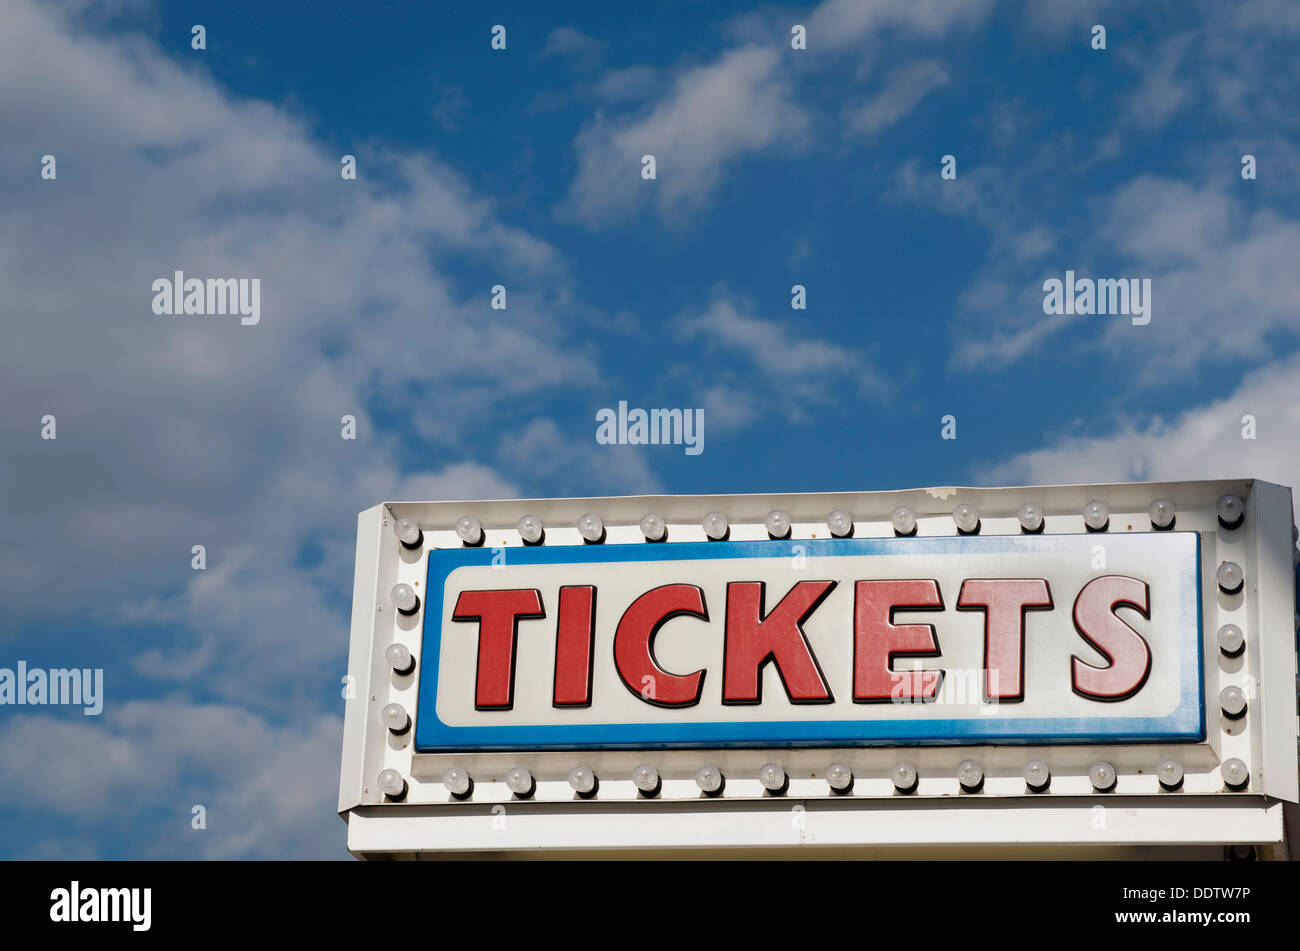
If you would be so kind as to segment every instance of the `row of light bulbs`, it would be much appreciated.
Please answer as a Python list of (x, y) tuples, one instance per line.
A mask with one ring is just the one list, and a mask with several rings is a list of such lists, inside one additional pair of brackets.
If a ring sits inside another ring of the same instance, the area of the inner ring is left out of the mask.
[[(1029, 792), (1041, 793), (1050, 790), (1051, 774), (1048, 765), (1040, 759), (1030, 759), (1023, 767), (1022, 774)], [(474, 782), (463, 767), (452, 767), (443, 772), (442, 783), (454, 799), (465, 800), (472, 795)], [(653, 798), (661, 791), (661, 778), (654, 765), (640, 764), (632, 771), (632, 782), (642, 797)], [(979, 762), (968, 758), (957, 766), (956, 777), (964, 793), (978, 793), (984, 785), (985, 774)], [(776, 763), (766, 763), (758, 772), (759, 783), (772, 795), (786, 794), (790, 778), (783, 767)], [(585, 765), (571, 770), (567, 778), (570, 786), (580, 798), (592, 798), (598, 793), (599, 781), (594, 771)], [(535, 779), (526, 767), (515, 766), (505, 776), (506, 787), (519, 799), (531, 798), (537, 789)], [(844, 795), (852, 791), (854, 779), (853, 769), (841, 762), (835, 762), (825, 770), (824, 777), (832, 794)], [(706, 764), (695, 773), (695, 783), (703, 794), (710, 797), (722, 795), (726, 778), (718, 767)], [(1165, 759), (1156, 766), (1156, 776), (1163, 791), (1174, 792), (1181, 788), (1184, 778), (1184, 768), (1176, 759)], [(1231, 758), (1222, 763), (1221, 774), (1226, 787), (1234, 792), (1245, 789), (1249, 780), (1249, 772), (1243, 760)], [(1117, 771), (1109, 762), (1096, 762), (1087, 771), (1093, 788), (1098, 793), (1112, 792), (1117, 786)], [(890, 769), (890, 778), (898, 793), (909, 794), (917, 789), (919, 777), (912, 763), (898, 762)], [(406, 797), (408, 785), (397, 770), (388, 767), (379, 774), (379, 788), (390, 799), (398, 801)]]
[[(1219, 522), (1226, 528), (1238, 528), (1244, 516), (1244, 503), (1239, 495), (1226, 494), (1218, 499), (1216, 507)], [(961, 502), (951, 513), (957, 532), (963, 535), (979, 534), (980, 516), (975, 506)], [(1175, 523), (1175, 507), (1170, 500), (1162, 498), (1153, 501), (1147, 510), (1154, 530), (1171, 530)], [(465, 514), (456, 522), (455, 531), (465, 546), (477, 546), (483, 543), (485, 535), (479, 518)], [(1102, 501), (1091, 500), (1082, 509), (1084, 524), (1091, 532), (1105, 532), (1109, 525), (1109, 509)], [(1023, 533), (1036, 534), (1044, 529), (1043, 507), (1031, 502), (1019, 506), (1016, 516)], [(516, 529), (525, 545), (540, 545), (546, 537), (542, 519), (529, 513), (519, 519)], [(405, 547), (413, 549), (422, 546), (423, 534), (415, 518), (403, 517), (394, 522), (395, 535)], [(605, 528), (599, 515), (587, 512), (575, 524), (584, 542), (596, 544), (605, 541)], [(917, 515), (907, 506), (898, 506), (891, 512), (891, 523), (896, 536), (914, 536), (917, 530)], [(640, 520), (640, 529), (647, 542), (661, 542), (667, 539), (667, 522), (657, 513), (648, 513)], [(853, 517), (846, 510), (836, 508), (826, 517), (826, 524), (832, 536), (839, 538), (852, 536), (854, 529)], [(766, 516), (764, 523), (769, 536), (774, 539), (789, 538), (792, 525), (788, 512), (774, 509)], [(729, 534), (728, 519), (721, 511), (707, 513), (701, 524), (708, 539), (718, 541), (725, 540)]]

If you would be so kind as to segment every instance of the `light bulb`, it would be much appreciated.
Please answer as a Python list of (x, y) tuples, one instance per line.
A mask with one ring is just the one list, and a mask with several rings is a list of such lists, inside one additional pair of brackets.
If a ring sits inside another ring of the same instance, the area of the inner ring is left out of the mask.
[(597, 777), (589, 767), (579, 766), (571, 770), (568, 775), (568, 782), (572, 789), (580, 796), (585, 798), (594, 794), (597, 787)]
[(400, 734), (406, 732), (410, 725), (410, 717), (402, 705), (394, 702), (386, 705), (381, 709), (380, 719), (393, 734)]
[(896, 789), (900, 792), (910, 792), (917, 786), (918, 778), (916, 769), (912, 764), (904, 762), (895, 764), (890, 771), (890, 777)]
[(527, 768), (520, 766), (512, 767), (507, 773), (505, 780), (508, 789), (517, 796), (521, 798), (529, 798), (535, 790), (535, 783), (531, 773)]
[(1050, 771), (1046, 763), (1041, 760), (1035, 759), (1027, 762), (1023, 770), (1023, 775), (1027, 785), (1031, 790), (1038, 792), (1047, 789), (1050, 782)]
[(577, 527), (582, 538), (589, 543), (599, 543), (605, 538), (605, 529), (599, 516), (591, 513), (586, 513), (578, 520)]
[(392, 643), (385, 650), (385, 660), (394, 671), (399, 674), (405, 674), (410, 672), (414, 665), (414, 660), (409, 649), (405, 645), (398, 643)]
[(1225, 624), (1218, 631), (1218, 641), (1221, 651), (1228, 656), (1234, 656), (1240, 653), (1244, 647), (1244, 634), (1238, 625), (1232, 624)]
[(1226, 785), (1234, 789), (1244, 788), (1249, 779), (1249, 772), (1244, 762), (1238, 758), (1231, 758), (1223, 762), (1221, 769), (1221, 774)]
[(915, 515), (911, 509), (905, 506), (898, 506), (893, 509), (891, 516), (891, 523), (896, 536), (913, 536), (917, 529), (917, 521)]
[(647, 797), (652, 797), (659, 791), (660, 785), (659, 774), (654, 766), (646, 764), (636, 766), (633, 772), (633, 783), (640, 793)]
[(1096, 762), (1089, 768), (1089, 778), (1093, 788), (1099, 792), (1107, 792), (1114, 788), (1117, 780), (1116, 771), (1112, 765), (1106, 762)]
[(851, 768), (845, 764), (836, 762), (830, 765), (826, 771), (826, 779), (831, 789), (839, 793), (847, 792), (853, 786), (854, 778)]
[(401, 613), (405, 615), (413, 615), (419, 607), (419, 598), (412, 586), (405, 583), (399, 583), (392, 588), (390, 594), (393, 605)]
[(519, 519), (516, 526), (518, 533), (525, 544), (533, 545), (541, 542), (544, 536), (544, 528), (541, 520), (537, 515), (526, 514)]
[(984, 773), (979, 763), (970, 759), (961, 761), (957, 769), (957, 777), (963, 790), (967, 792), (976, 792), (982, 787), (984, 780)]
[(398, 771), (390, 767), (381, 771), (378, 776), (378, 784), (381, 791), (390, 798), (397, 800), (404, 798), (407, 790), (407, 784)]
[(1173, 503), (1167, 499), (1161, 498), (1153, 501), (1149, 507), (1148, 512), (1152, 526), (1159, 530), (1166, 530), (1172, 527), (1175, 521), (1175, 509)]
[(1178, 761), (1171, 759), (1167, 759), (1158, 764), (1156, 772), (1160, 785), (1165, 789), (1171, 791), (1181, 787), (1184, 777), (1184, 769)]
[(647, 541), (656, 542), (663, 540), (666, 536), (667, 528), (664, 518), (654, 513), (648, 513), (640, 520), (640, 530)]
[(393, 527), (394, 532), (400, 543), (407, 548), (412, 549), (419, 547), (422, 541), (422, 532), (415, 519), (408, 517), (402, 517), (395, 521)]
[(769, 763), (760, 768), (758, 777), (761, 785), (769, 792), (776, 793), (784, 791), (788, 782), (785, 771), (779, 764)]
[(467, 771), (460, 767), (452, 767), (443, 772), (442, 782), (452, 796), (456, 798), (463, 798), (469, 795), (472, 788), (472, 781)]
[(1088, 530), (1094, 532), (1104, 531), (1107, 527), (1109, 522), (1109, 510), (1105, 504), (1097, 500), (1092, 500), (1085, 505), (1082, 512), (1085, 525)]
[(1242, 522), (1244, 515), (1244, 504), (1241, 498), (1234, 494), (1225, 494), (1217, 500), (1216, 507), (1218, 520), (1223, 527), (1231, 529), (1237, 527)]
[(1044, 517), (1042, 507), (1034, 503), (1028, 502), (1021, 505), (1017, 511), (1017, 518), (1023, 532), (1032, 534), (1040, 532), (1044, 525)]
[(472, 515), (464, 515), (458, 519), (455, 529), (457, 535), (465, 545), (474, 546), (481, 544), (484, 538), (482, 527), (478, 519)]
[(1244, 693), (1240, 687), (1235, 685), (1229, 685), (1221, 690), (1219, 697), (1221, 708), (1224, 714), (1231, 719), (1239, 718), (1246, 711), (1247, 701)]
[(790, 516), (786, 511), (777, 509), (769, 512), (765, 519), (765, 527), (770, 537), (774, 539), (784, 539), (790, 534), (791, 528)]
[(829, 530), (834, 537), (847, 537), (852, 535), (854, 526), (852, 517), (846, 510), (836, 509), (829, 514), (826, 521)]
[(1244, 580), (1244, 575), (1240, 566), (1236, 562), (1225, 561), (1217, 568), (1216, 577), (1218, 585), (1225, 593), (1232, 594), (1241, 590)]
[(975, 507), (965, 502), (957, 506), (952, 513), (952, 517), (959, 532), (963, 534), (973, 534), (978, 532), (980, 522), (978, 513)]
[(711, 796), (719, 794), (722, 790), (725, 782), (722, 772), (714, 766), (704, 766), (697, 771), (695, 777), (696, 784), (703, 793)]
[(701, 522), (706, 535), (711, 540), (722, 540), (726, 538), (729, 530), (728, 522), (726, 516), (719, 512), (715, 511), (707, 514)]

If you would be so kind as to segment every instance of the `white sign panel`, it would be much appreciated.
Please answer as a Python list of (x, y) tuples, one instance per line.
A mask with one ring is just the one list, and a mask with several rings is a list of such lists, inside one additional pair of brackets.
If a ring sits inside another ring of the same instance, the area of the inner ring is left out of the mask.
[(1201, 563), (1197, 532), (685, 542), (512, 548), (505, 557), (489, 548), (429, 550), (414, 751), (869, 746), (916, 744), (1196, 742), (1205, 738), (1201, 648)]

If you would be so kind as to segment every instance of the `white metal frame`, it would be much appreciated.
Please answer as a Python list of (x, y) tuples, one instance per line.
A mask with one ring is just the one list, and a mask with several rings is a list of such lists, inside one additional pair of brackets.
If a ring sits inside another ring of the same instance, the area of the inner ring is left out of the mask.
[[(1298, 801), (1294, 562), (1290, 489), (1255, 480), (1196, 482), (1009, 488), (940, 488), (886, 492), (450, 502), (390, 502), (360, 513), (348, 675), (353, 692), (346, 706), (339, 810), (349, 824), (349, 848), (357, 855), (587, 849), (622, 850), (821, 845), (849, 846), (1067, 844), (1076, 845), (1283, 844), (1282, 801)], [(582, 544), (575, 522), (588, 510), (602, 516), (610, 543), (643, 543), (637, 524), (651, 510), (669, 523), (669, 543), (705, 540), (700, 519), (714, 509), (728, 515), (732, 540), (767, 539), (763, 518), (774, 507), (790, 512), (793, 538), (828, 537), (824, 516), (837, 507), (854, 515), (856, 537), (891, 536), (890, 512), (905, 504), (918, 515), (918, 535), (953, 535), (952, 510), (961, 501), (978, 507), (982, 534), (1019, 534), (1015, 511), (1026, 500), (1043, 506), (1049, 534), (1083, 532), (1082, 507), (1093, 498), (1108, 504), (1112, 533), (1151, 531), (1146, 508), (1159, 496), (1175, 503), (1178, 530), (1196, 530), (1202, 541), (1203, 632), (1207, 735), (1203, 744), (909, 747), (905, 755), (921, 776), (917, 792), (901, 798), (887, 776), (898, 750), (862, 749), (412, 754), (410, 734), (394, 738), (378, 720), (379, 708), (396, 699), (414, 713), (417, 675), (397, 676), (383, 663), (383, 650), (396, 639), (420, 662), (422, 615), (399, 617), (386, 598), (396, 582), (423, 584), (427, 550), (461, 545), (453, 530), (457, 517), (474, 513), (484, 525), (487, 546), (520, 546), (514, 523), (526, 512), (542, 517), (548, 546)], [(1243, 721), (1230, 721), (1218, 715), (1218, 690), (1233, 682), (1246, 691), (1250, 707)], [(1223, 559), (1240, 563), (1247, 579), (1242, 597), (1220, 597), (1213, 573)], [(788, 794), (774, 798), (757, 783), (757, 768), (772, 758), (782, 762), (791, 778)], [(631, 770), (641, 761), (655, 764), (665, 781), (657, 800), (642, 799), (631, 783)], [(1030, 794), (1021, 775), (1023, 762), (1032, 756), (1048, 760), (1053, 778), (1050, 793)], [(832, 795), (821, 773), (836, 758), (850, 762), (857, 778), (851, 795)], [(964, 794), (954, 776), (958, 760), (980, 759), (988, 778), (981, 794)], [(501, 780), (512, 765), (526, 765), (538, 780), (536, 794), (526, 802), (512, 795)], [(707, 761), (728, 775), (723, 797), (703, 798), (690, 777)], [(1228, 531), (1217, 523), (1215, 501), (1228, 492), (1246, 501), (1244, 525)], [(579, 801), (564, 779), (581, 762), (601, 777), (597, 798)], [(476, 783), (469, 801), (455, 801), (440, 781), (450, 764), (466, 767)], [(1153, 769), (1166, 755), (1180, 759), (1187, 777), (1178, 793), (1161, 790)], [(416, 518), (425, 533), (422, 549), (410, 552), (398, 543), (391, 524), (403, 515)], [(1120, 778), (1113, 793), (1094, 794), (1086, 770), (1098, 759), (1113, 763)], [(1218, 652), (1216, 631), (1231, 621), (1247, 634), (1244, 654), (1228, 659)], [(1226, 791), (1218, 767), (1228, 756), (1242, 759), (1251, 769), (1244, 791)], [(409, 783), (404, 802), (386, 801), (375, 781), (383, 768), (396, 769)]]

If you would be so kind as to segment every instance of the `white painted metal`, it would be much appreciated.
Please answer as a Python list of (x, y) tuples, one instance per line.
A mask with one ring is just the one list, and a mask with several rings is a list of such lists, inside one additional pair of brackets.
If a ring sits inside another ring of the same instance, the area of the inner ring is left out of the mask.
[[(754, 826), (772, 810), (788, 817), (796, 803), (817, 816), (828, 812), (827, 841), (858, 844), (1137, 843), (1282, 842), (1280, 800), (1297, 801), (1296, 674), (1290, 490), (1254, 480), (984, 489), (948, 488), (888, 492), (463, 502), (392, 502), (360, 514), (349, 673), (355, 680), (355, 699), (347, 701), (339, 808), (349, 822), (349, 848), (358, 854), (394, 854), (425, 850), (580, 849), (673, 849), (711, 843), (720, 848), (799, 843)], [(409, 734), (394, 738), (378, 720), (378, 710), (391, 701), (415, 711), (423, 610), (406, 619), (393, 612), (386, 593), (401, 580), (423, 593), (425, 553), (432, 548), (457, 547), (456, 520), (467, 512), (480, 518), (488, 547), (521, 545), (515, 524), (526, 513), (538, 515), (546, 528), (545, 546), (582, 544), (575, 523), (588, 510), (603, 518), (608, 543), (646, 544), (638, 524), (651, 511), (668, 523), (668, 543), (705, 540), (701, 517), (715, 509), (728, 517), (732, 540), (767, 539), (764, 517), (778, 507), (790, 513), (792, 539), (828, 537), (825, 514), (840, 507), (854, 516), (856, 537), (890, 537), (892, 509), (904, 504), (917, 514), (917, 536), (953, 536), (952, 509), (962, 501), (980, 510), (982, 534), (1019, 534), (1016, 510), (1025, 501), (1043, 506), (1047, 534), (1083, 532), (1082, 506), (1094, 498), (1108, 505), (1111, 534), (1151, 531), (1147, 508), (1159, 496), (1175, 503), (1178, 531), (1199, 531), (1202, 545), (1204, 687), (1207, 703), (1207, 740), (1199, 744), (914, 748), (906, 752), (921, 778), (915, 794), (899, 797), (888, 777), (897, 751), (863, 749), (411, 754)], [(776, 801), (756, 781), (759, 766), (775, 759), (791, 776), (789, 795)], [(1215, 503), (1227, 491), (1247, 500), (1242, 527), (1226, 531), (1216, 522)], [(1242, 759), (1252, 771), (1247, 792), (1225, 792), (1217, 766), (1230, 756)], [(450, 764), (468, 769), (476, 785), (467, 802), (454, 802), (439, 780)], [(1230, 683), (1247, 692), (1248, 714), (1237, 722), (1219, 716), (1215, 697)], [(505, 772), (519, 764), (538, 779), (534, 801), (518, 803), (504, 786)], [(630, 773), (641, 761), (654, 765), (664, 780), (659, 800), (638, 797)], [(1029, 757), (1043, 758), (1053, 771), (1048, 793), (1028, 794), (1020, 771)], [(383, 768), (396, 768), (409, 782), (406, 803), (385, 803), (375, 781)], [(592, 768), (601, 780), (596, 798), (579, 802), (565, 778), (577, 764)], [(706, 800), (693, 782), (696, 769), (716, 764), (728, 777), (722, 797)], [(988, 778), (980, 794), (961, 793), (955, 768), (966, 757), (980, 761)], [(850, 796), (832, 796), (823, 774), (833, 760), (848, 763), (857, 778)], [(1222, 595), (1213, 579), (1222, 560), (1241, 563), (1247, 582), (1238, 595)], [(424, 532), (423, 546), (411, 552), (398, 544), (391, 525), (398, 516), (415, 517)], [(1180, 792), (1162, 792), (1153, 771), (1167, 757), (1183, 763), (1186, 778)], [(1114, 792), (1093, 795), (1087, 769), (1100, 759), (1113, 764), (1119, 777)], [(1103, 841), (1073, 824), (1099, 805), (1118, 823)], [(416, 657), (415, 671), (400, 676), (383, 662), (383, 650), (396, 639)], [(1228, 622), (1245, 631), (1246, 648), (1233, 659), (1220, 653), (1215, 635)], [(507, 846), (491, 823), (493, 809), (504, 810), (519, 844)]]
[(1060, 846), (1274, 843), (1283, 841), (1282, 803), (1253, 796), (1234, 799), (1128, 800), (1119, 805), (1099, 797), (1036, 799), (1031, 806), (1008, 800), (908, 803), (887, 800), (864, 805), (829, 799), (730, 803), (703, 800), (692, 808), (660, 803), (584, 803), (550, 806), (531, 804), (484, 806), (470, 810), (432, 806), (391, 809), (364, 806), (349, 816), (349, 848), (355, 853), (465, 852), (576, 849), (673, 851), (714, 848), (903, 847), (932, 845), (966, 847), (1051, 845)]
[(384, 506), (378, 505), (359, 514), (348, 672), (340, 689), (345, 701), (343, 756), (339, 794), (339, 811), (344, 812), (364, 802), (365, 776), (378, 774), (378, 769), (372, 769), (376, 757), (367, 756), (373, 731), (364, 713), (371, 708), (372, 661), (375, 650), (384, 651), (387, 631), (379, 624), (377, 608), (379, 566), (385, 549), (380, 542), (386, 516)]
[(1252, 576), (1255, 580), (1254, 608), (1250, 616), (1255, 627), (1259, 671), (1256, 678), (1260, 718), (1258, 759), (1261, 791), (1276, 798), (1292, 802), (1300, 801), (1300, 773), (1297, 769), (1296, 719), (1297, 663), (1295, 630), (1296, 612), (1292, 531), (1293, 515), (1290, 489), (1257, 480), (1247, 503), (1247, 524), (1253, 527)]

